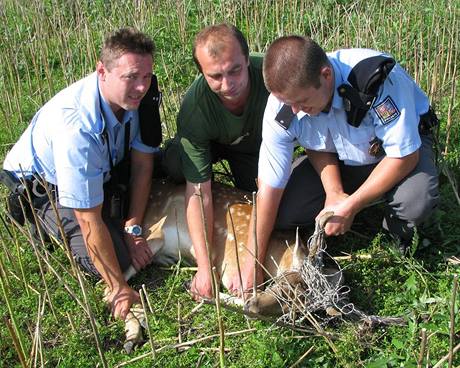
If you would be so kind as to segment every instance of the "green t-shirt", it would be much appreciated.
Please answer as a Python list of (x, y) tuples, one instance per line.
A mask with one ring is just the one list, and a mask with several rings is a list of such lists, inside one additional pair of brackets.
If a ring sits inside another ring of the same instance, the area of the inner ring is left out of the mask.
[(262, 74), (263, 54), (258, 54), (250, 55), (249, 61), (250, 94), (242, 116), (237, 116), (228, 111), (223, 105), (218, 97), (209, 87), (205, 79), (202, 75), (195, 80), (187, 92), (182, 103), (177, 119), (177, 132), (180, 142), (182, 167), (185, 178), (192, 183), (198, 183), (206, 181), (211, 177), (212, 169), (211, 143), (214, 142), (225, 145), (236, 154), (241, 153), (253, 155), (258, 158), (262, 135), (262, 123), (264, 111), (269, 93), (265, 87)]

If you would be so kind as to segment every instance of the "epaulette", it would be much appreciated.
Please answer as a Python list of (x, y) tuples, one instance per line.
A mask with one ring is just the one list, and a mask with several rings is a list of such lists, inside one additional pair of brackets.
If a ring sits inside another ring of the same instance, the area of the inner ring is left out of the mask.
[(396, 63), (393, 58), (381, 55), (368, 58), (362, 60), (353, 67), (347, 79), (349, 84), (345, 83), (341, 84), (338, 88), (339, 95), (343, 98), (344, 106), (347, 116), (347, 122), (354, 127), (358, 127), (366, 114), (373, 104), (376, 98), (378, 90)]
[(283, 129), (287, 130), (289, 127), (295, 115), (296, 115), (292, 110), (291, 106), (284, 104), (278, 113), (275, 118), (275, 120)]

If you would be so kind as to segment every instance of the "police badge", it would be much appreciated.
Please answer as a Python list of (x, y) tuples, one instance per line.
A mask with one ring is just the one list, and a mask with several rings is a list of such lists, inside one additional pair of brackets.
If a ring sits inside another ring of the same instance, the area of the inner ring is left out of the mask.
[(382, 145), (383, 143), (384, 142), (377, 137), (376, 137), (371, 141), (369, 142), (370, 146), (368, 150), (368, 153), (372, 156), (378, 158), (380, 158), (385, 155), (385, 152)]

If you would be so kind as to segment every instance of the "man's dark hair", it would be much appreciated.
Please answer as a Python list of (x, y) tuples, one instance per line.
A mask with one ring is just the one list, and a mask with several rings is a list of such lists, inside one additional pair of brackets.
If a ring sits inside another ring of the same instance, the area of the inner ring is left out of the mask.
[(321, 68), (330, 64), (326, 54), (322, 48), (315, 42), (311, 38), (293, 35), (281, 37), (274, 41), (269, 47), (265, 55), (263, 65), (263, 73), (265, 85), (269, 91), (277, 93), (282, 93), (291, 88), (303, 88), (312, 86), (316, 88), (320, 87), (320, 74)]
[(209, 41), (208, 48), (211, 56), (217, 56), (225, 49), (227, 42), (230, 37), (234, 37), (238, 42), (245, 57), (248, 59), (249, 55), (249, 48), (246, 39), (240, 30), (233, 25), (226, 23), (222, 23), (217, 25), (213, 25), (206, 27), (199, 32), (195, 38), (193, 46), (193, 59), (200, 72), (202, 71), (196, 56), (196, 48), (203, 45)]
[(124, 54), (129, 52), (141, 55), (150, 55), (153, 57), (155, 50), (155, 46), (153, 40), (146, 35), (132, 28), (128, 27), (129, 28), (122, 28), (114, 32), (107, 36), (100, 52), (100, 61), (110, 70), (116, 60), (120, 58)]

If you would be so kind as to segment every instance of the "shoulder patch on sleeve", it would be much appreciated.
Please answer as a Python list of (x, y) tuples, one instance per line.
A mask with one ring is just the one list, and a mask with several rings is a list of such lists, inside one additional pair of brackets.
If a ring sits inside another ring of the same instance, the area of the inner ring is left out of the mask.
[(278, 113), (275, 118), (275, 120), (283, 129), (287, 130), (289, 127), (295, 115), (291, 108), (291, 106), (284, 104)]
[(392, 98), (388, 95), (383, 101), (374, 107), (374, 109), (376, 113), (383, 125), (385, 125), (396, 119), (396, 118), (400, 116), (400, 112)]

